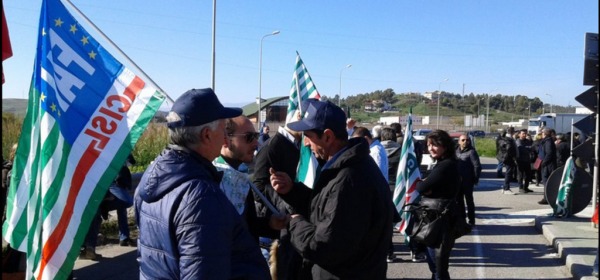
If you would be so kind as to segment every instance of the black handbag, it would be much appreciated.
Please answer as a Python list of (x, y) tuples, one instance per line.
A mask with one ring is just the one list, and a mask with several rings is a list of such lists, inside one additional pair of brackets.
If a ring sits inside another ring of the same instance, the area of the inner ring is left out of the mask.
[(448, 227), (449, 219), (447, 213), (451, 210), (449, 210), (454, 204), (453, 200), (449, 199), (438, 199), (422, 197), (418, 204), (407, 204), (408, 208), (404, 211), (409, 211), (413, 213), (414, 217), (413, 224), (407, 228), (406, 232), (412, 239), (429, 247), (437, 247), (441, 242), (444, 233)]

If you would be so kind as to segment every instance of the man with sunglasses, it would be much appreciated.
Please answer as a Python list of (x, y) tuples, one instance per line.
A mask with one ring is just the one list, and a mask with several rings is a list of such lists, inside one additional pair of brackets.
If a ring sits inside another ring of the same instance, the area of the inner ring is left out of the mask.
[(471, 144), (471, 139), (467, 133), (464, 133), (459, 136), (458, 146), (456, 150), (456, 154), (458, 161), (459, 172), (462, 178), (461, 185), (457, 199), (457, 205), (460, 213), (464, 218), (465, 210), (465, 204), (466, 202), (467, 218), (468, 222), (471, 226), (475, 226), (475, 208), (473, 194), (474, 186), (478, 184), (482, 169), (478, 153)]
[[(289, 128), (298, 131), (304, 131), (305, 145), (309, 146), (316, 157), (326, 162), (310, 194), (310, 211), (308, 215), (293, 214), (289, 227), (292, 243), (306, 261), (315, 264), (312, 268), (312, 279), (386, 279), (388, 246), (392, 235), (392, 223), (394, 208), (387, 180), (370, 156), (369, 144), (361, 137), (348, 139), (345, 123), (346, 117), (342, 109), (329, 101), (318, 101), (310, 104), (302, 120), (287, 124)], [(296, 206), (293, 193), (299, 191), (288, 175), (282, 172), (273, 172), (270, 179), (273, 187), (291, 206)]]
[(227, 108), (222, 105), (211, 88), (189, 90), (176, 100), (166, 118), (170, 143), (146, 170), (136, 190), (135, 199), (136, 222), (139, 228), (138, 247), (138, 258), (140, 269), (140, 279), (270, 279), (268, 267), (261, 255), (259, 247), (252, 236), (243, 218), (221, 190), (219, 185), (223, 175), (210, 163), (218, 156), (227, 137), (225, 130), (225, 119), (241, 116), (241, 108)]
[(238, 117), (227, 119), (225, 123), (225, 130), (228, 137), (221, 149), (221, 155), (212, 162), (218, 170), (223, 172), (223, 178), (220, 184), (221, 189), (239, 213), (245, 217), (250, 231), (258, 242), (259, 236), (265, 235), (268, 231), (268, 229), (281, 230), (287, 225), (287, 220), (285, 216), (280, 216), (272, 215), (269, 217), (258, 217), (255, 209), (254, 196), (252, 195), (251, 182), (248, 172), (248, 165), (251, 164), (254, 158), (254, 153), (258, 146), (258, 141), (259, 133), (255, 132), (254, 126), (246, 116), (238, 116)]

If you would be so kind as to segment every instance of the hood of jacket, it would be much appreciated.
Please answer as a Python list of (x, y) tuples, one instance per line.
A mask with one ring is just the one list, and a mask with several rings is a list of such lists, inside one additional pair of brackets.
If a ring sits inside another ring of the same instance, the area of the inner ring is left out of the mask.
[(169, 145), (155, 160), (145, 172), (140, 181), (138, 188), (138, 193), (142, 200), (148, 203), (156, 202), (173, 189), (191, 180), (198, 179), (212, 179), (219, 183), (222, 178), (222, 172), (217, 171), (211, 162), (199, 155), (195, 152), (183, 147), (175, 145)]

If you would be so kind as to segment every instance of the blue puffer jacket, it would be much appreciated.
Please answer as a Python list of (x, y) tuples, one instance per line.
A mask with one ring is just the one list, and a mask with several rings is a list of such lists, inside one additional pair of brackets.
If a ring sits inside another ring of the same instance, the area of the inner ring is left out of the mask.
[(261, 254), (257, 243), (249, 232), (242, 216), (240, 216), (219, 187), (221, 175), (210, 162), (193, 152), (179, 146), (171, 146), (162, 152), (144, 174), (136, 191), (135, 200), (135, 209), (136, 219), (139, 229), (138, 254), (140, 265), (140, 279), (270, 279), (267, 263)]

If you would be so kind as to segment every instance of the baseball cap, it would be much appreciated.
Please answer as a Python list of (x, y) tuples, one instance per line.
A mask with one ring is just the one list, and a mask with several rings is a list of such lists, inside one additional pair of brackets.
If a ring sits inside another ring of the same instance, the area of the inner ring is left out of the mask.
[(314, 101), (310, 102), (303, 119), (298, 121), (289, 123), (287, 126), (291, 129), (296, 131), (317, 130), (321, 130), (330, 129), (334, 131), (346, 131), (346, 115), (342, 109), (329, 101)]
[(169, 114), (169, 118), (173, 118), (166, 124), (170, 128), (193, 126), (199, 126), (216, 120), (236, 117), (242, 114), (242, 108), (235, 108), (225, 107), (221, 104), (213, 90), (210, 88), (205, 88), (203, 89), (191, 89), (186, 92), (177, 99), (173, 105)]

